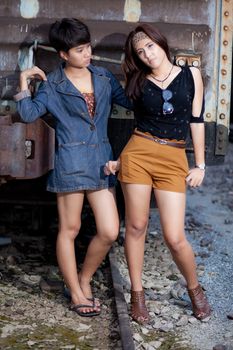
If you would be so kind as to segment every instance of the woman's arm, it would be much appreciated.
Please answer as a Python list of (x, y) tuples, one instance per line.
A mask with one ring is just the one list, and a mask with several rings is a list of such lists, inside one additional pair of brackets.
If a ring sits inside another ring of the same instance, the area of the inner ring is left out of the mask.
[(38, 78), (45, 81), (47, 80), (45, 73), (39, 68), (39, 67), (35, 66), (31, 68), (26, 70), (22, 71), (20, 75), (20, 91), (23, 91), (28, 89), (28, 79), (33, 79)]
[(204, 164), (205, 164), (205, 134), (204, 123), (194, 123), (190, 124), (192, 139), (194, 151), (195, 165), (198, 166)]
[(22, 120), (26, 122), (33, 122), (39, 117), (46, 113), (47, 109), (46, 110), (47, 98), (47, 94), (44, 88), (42, 87), (39, 88), (37, 95), (34, 99), (31, 99), (31, 93), (28, 87), (28, 80), (30, 79), (38, 78), (44, 81), (48, 80), (47, 79), (45, 73), (38, 67), (34, 66), (32, 68), (22, 71), (20, 75), (20, 92), (13, 97), (17, 103), (17, 109), (20, 115)]
[(190, 124), (192, 140), (193, 144), (194, 152), (195, 163), (196, 167), (190, 170), (186, 180), (191, 187), (195, 187), (200, 186), (204, 178), (205, 172), (205, 134), (203, 116), (203, 84), (201, 74), (198, 68), (190, 68), (193, 76), (195, 89), (194, 100), (193, 98), (192, 114), (193, 116)]

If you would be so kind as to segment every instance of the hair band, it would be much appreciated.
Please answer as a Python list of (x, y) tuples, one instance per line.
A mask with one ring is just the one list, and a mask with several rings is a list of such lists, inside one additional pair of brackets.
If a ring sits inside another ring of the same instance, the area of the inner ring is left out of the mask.
[(133, 46), (135, 47), (138, 42), (144, 39), (150, 39), (149, 36), (142, 31), (140, 31), (136, 33), (135, 34), (132, 39)]

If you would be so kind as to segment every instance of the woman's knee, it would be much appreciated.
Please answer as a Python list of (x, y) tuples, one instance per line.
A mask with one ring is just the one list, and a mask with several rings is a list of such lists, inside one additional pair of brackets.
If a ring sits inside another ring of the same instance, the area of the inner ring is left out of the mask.
[(61, 225), (60, 229), (59, 230), (58, 235), (61, 237), (69, 238), (70, 239), (75, 240), (75, 239), (79, 233), (81, 227), (81, 223), (73, 223), (75, 224), (65, 225)]
[(102, 240), (104, 244), (110, 245), (115, 242), (117, 238), (119, 233), (119, 226), (117, 223), (116, 225), (108, 227), (102, 228), (101, 231), (97, 232), (98, 237)]
[(141, 220), (136, 222), (137, 221), (131, 222), (127, 222), (126, 227), (126, 231), (128, 235), (131, 235), (135, 238), (140, 238), (145, 234), (147, 227), (148, 221), (146, 218), (145, 220)]
[(172, 238), (166, 239), (167, 246), (168, 246), (170, 250), (174, 253), (178, 253), (187, 247), (189, 244), (186, 238), (184, 237), (180, 238), (176, 238), (178, 239)]

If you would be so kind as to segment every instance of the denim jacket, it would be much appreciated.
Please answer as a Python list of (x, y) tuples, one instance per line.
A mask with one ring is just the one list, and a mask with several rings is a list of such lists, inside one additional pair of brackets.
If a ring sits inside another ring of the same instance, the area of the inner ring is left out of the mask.
[(107, 129), (108, 119), (111, 113), (112, 103), (115, 103), (127, 108), (131, 109), (131, 105), (129, 101), (126, 97), (123, 89), (113, 74), (104, 68), (91, 65), (87, 66), (91, 73), (94, 88), (95, 102), (95, 114), (93, 118), (89, 115), (87, 106), (83, 96), (74, 86), (66, 76), (62, 66), (47, 76), (47, 81), (42, 82), (34, 99), (31, 99), (31, 95), (19, 93), (16, 97), (18, 111), (21, 117), (24, 122), (32, 122), (49, 111), (55, 119), (55, 124), (56, 144), (54, 169), (49, 173), (47, 186), (47, 190), (53, 192), (72, 192), (80, 190), (95, 190), (114, 186), (116, 180), (114, 176), (106, 176), (103, 171), (105, 163), (109, 160), (113, 159), (112, 151), (107, 134)]

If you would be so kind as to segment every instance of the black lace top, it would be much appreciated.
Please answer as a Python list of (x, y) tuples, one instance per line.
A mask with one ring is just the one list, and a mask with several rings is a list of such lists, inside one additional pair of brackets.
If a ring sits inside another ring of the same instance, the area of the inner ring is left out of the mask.
[(162, 96), (162, 89), (148, 79), (146, 79), (143, 92), (141, 96), (134, 104), (135, 108), (134, 111), (136, 122), (136, 126), (139, 131), (148, 132), (153, 135), (161, 138), (181, 140), (185, 140), (189, 130), (189, 123), (203, 123), (204, 101), (203, 104), (201, 114), (199, 117), (192, 117), (192, 105), (194, 94), (194, 82), (192, 74), (189, 67), (185, 65), (166, 89), (170, 90), (173, 96), (169, 101), (174, 107), (173, 113), (165, 115), (163, 113), (163, 108), (164, 100)]

